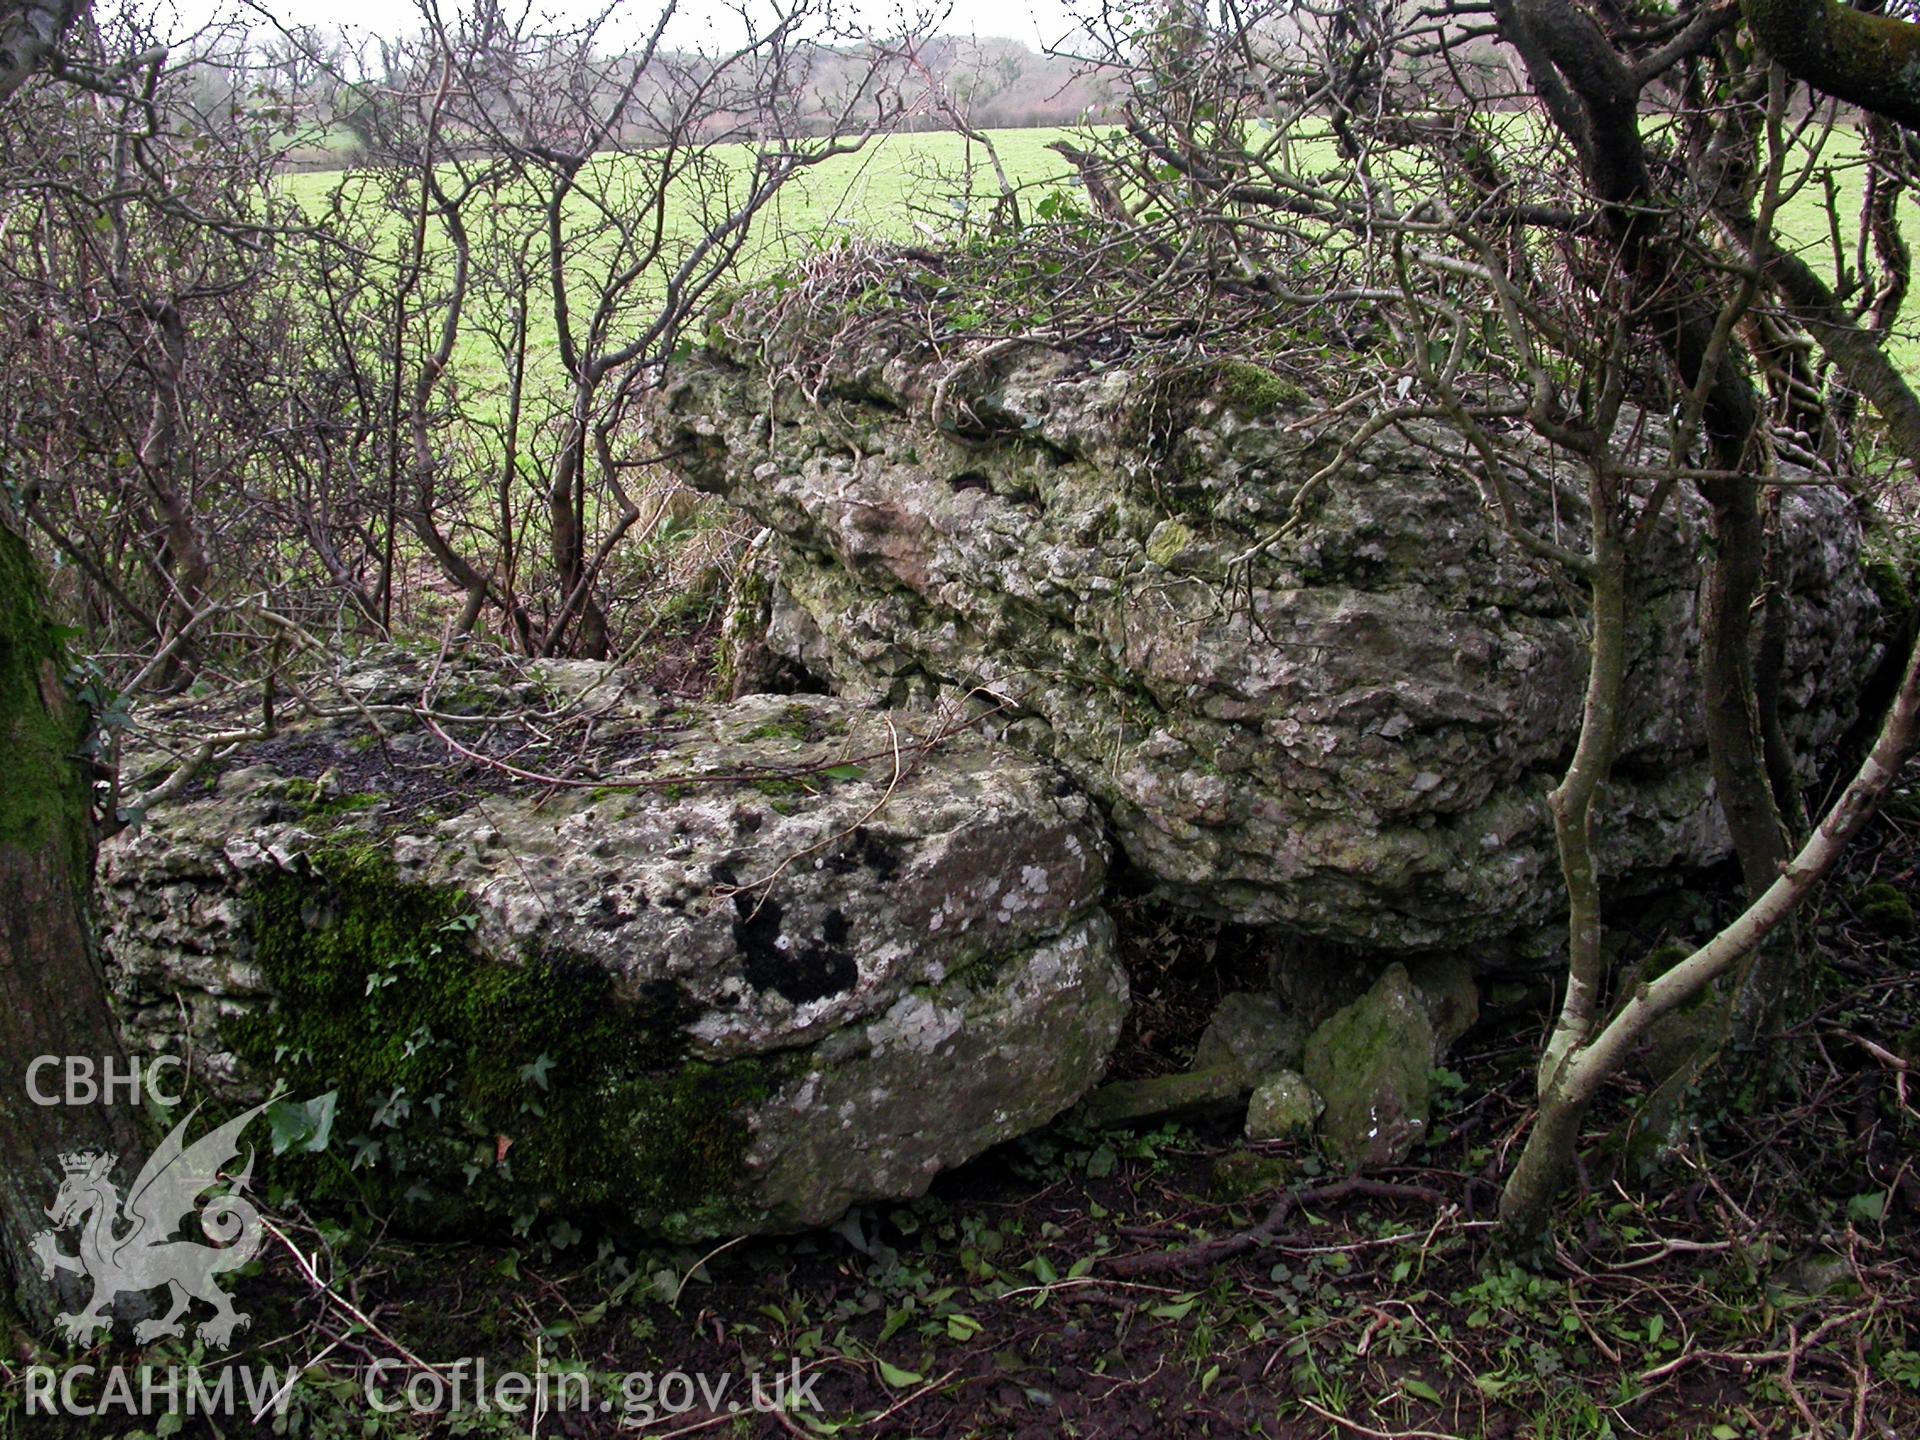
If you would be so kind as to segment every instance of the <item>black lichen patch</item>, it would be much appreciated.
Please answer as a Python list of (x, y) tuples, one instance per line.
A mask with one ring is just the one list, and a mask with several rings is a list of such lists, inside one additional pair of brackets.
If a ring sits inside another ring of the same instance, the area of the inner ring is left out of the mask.
[(845, 915), (835, 908), (824, 917), (820, 942), (798, 944), (790, 935), (782, 949), (784, 909), (776, 900), (744, 891), (733, 895), (736, 917), (733, 927), (734, 941), (743, 958), (745, 978), (757, 989), (774, 991), (796, 1006), (848, 991), (857, 982), (858, 970), (848, 945), (851, 930)]
[(856, 830), (850, 845), (838, 851), (826, 860), (826, 867), (835, 874), (846, 875), (867, 872), (879, 883), (889, 883), (898, 876), (901, 866), (900, 852), (894, 844), (863, 827)]
[(871, 870), (876, 880), (884, 883), (892, 881), (899, 874), (901, 863), (898, 848), (886, 840), (863, 828), (856, 833), (855, 851), (862, 865)]

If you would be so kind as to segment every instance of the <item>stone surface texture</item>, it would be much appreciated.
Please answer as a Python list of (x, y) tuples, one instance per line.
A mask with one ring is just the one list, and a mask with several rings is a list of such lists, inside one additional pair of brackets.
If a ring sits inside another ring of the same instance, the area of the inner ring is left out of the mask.
[[(598, 1124), (629, 1103), (632, 1135), (663, 1135), (657, 1154), (635, 1139), (630, 1185), (613, 1174), (599, 1190), (644, 1225), (685, 1234), (828, 1222), (854, 1201), (918, 1195), (937, 1172), (1049, 1120), (1098, 1081), (1129, 1000), (1101, 899), (1107, 849), (1093, 806), (1051, 766), (928, 714), (892, 716), (832, 697), (752, 697), (725, 707), (669, 702), (600, 665), (457, 659), (437, 668), (434, 710), (472, 713), (435, 722), (457, 742), (530, 771), (591, 771), (592, 782), (560, 787), (518, 779), (454, 752), (418, 715), (427, 662), (389, 654), (349, 672), (326, 717), (297, 719), (104, 845), (100, 869), (110, 978), (134, 1049), (190, 1051), (199, 1077), (238, 1097), (276, 1079), (343, 1087), (340, 1133), (383, 1140), (394, 1096), (359, 1091), (362, 1063), (417, 1077), (392, 1046), (436, 1044), (455, 1023), (469, 1026), (470, 1054), (448, 1053), (435, 1127), (474, 1146), (512, 1204), (564, 1209), (572, 1202), (559, 1115), (569, 1101)], [(274, 1056), (260, 1035), (308, 1036), (319, 1018), (285, 1006), (325, 966), (347, 970), (331, 1054)], [(556, 1032), (527, 1030), (526, 1002), (473, 1016), (467, 995), (587, 996)], [(512, 1104), (481, 1094), (470, 1069), (490, 1047), (532, 1076)], [(441, 938), (383, 938), (381, 910), (450, 916)], [(460, 1212), (457, 1189), (431, 1145), (414, 1147), (417, 1181)], [(629, 1059), (570, 1055), (566, 1029), (592, 1028)], [(511, 1141), (512, 1160), (484, 1157)]]
[[(1270, 924), (1377, 955), (1458, 949), (1488, 963), (1549, 951), (1560, 886), (1544, 795), (1561, 774), (1579, 723), (1586, 650), (1563, 582), (1511, 540), (1473, 482), (1467, 442), (1435, 421), (1413, 420), (1380, 432), (1340, 471), (1313, 483), (1360, 421), (1335, 419), (1281, 377), (1238, 361), (1170, 369), (1141, 350), (1109, 361), (1015, 341), (956, 371), (905, 329), (872, 325), (826, 360), (800, 327), (738, 305), (660, 395), (651, 424), (683, 475), (777, 532), (759, 574), (771, 586), (768, 643), (841, 694), (878, 707), (972, 703), (1019, 744), (1057, 760), (1100, 805), (1127, 857), (1175, 900), (1237, 923)], [(1708, 781), (1696, 694), (1704, 513), (1680, 487), (1648, 551), (1633, 642), (1627, 734), (1600, 825), (1607, 871), (1626, 882), (1721, 859), (1729, 847)], [(1876, 602), (1856, 569), (1861, 527), (1848, 498), (1829, 489), (1793, 488), (1781, 503), (1794, 616), (1783, 685), (1786, 729), (1802, 756), (1816, 756), (1852, 724), (1859, 683), (1876, 658)], [(1552, 490), (1526, 485), (1520, 518), (1572, 548), (1582, 547), (1583, 493), (1563, 467)]]
[(1365, 995), (1323, 1024), (1308, 1041), (1303, 1068), (1305, 1081), (1325, 1104), (1319, 1119), (1319, 1143), (1332, 1161), (1351, 1170), (1375, 1169), (1401, 1162), (1426, 1135), (1430, 1111), (1431, 1071), (1436, 1059), (1434, 1035), (1427, 1008), (1402, 964), (1390, 965)]
[(1250, 1097), (1244, 1128), (1246, 1138), (1257, 1143), (1310, 1135), (1324, 1110), (1324, 1102), (1300, 1074), (1290, 1070), (1280, 1070), (1262, 1080)]

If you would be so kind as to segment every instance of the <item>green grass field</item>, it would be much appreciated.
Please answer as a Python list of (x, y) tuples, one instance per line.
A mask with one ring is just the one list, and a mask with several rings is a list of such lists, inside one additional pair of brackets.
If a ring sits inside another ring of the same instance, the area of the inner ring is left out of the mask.
[[(745, 280), (779, 271), (844, 237), (932, 243), (959, 236), (962, 210), (982, 219), (990, 210), (1000, 186), (985, 148), (951, 132), (884, 136), (856, 153), (831, 157), (791, 179), (757, 219), (737, 276)], [(751, 158), (743, 147), (717, 147), (709, 163), (677, 187), (666, 225), (669, 254), (696, 242), (711, 221), (728, 215), (750, 176)], [(1045, 148), (1065, 131), (1036, 129), (992, 132), (991, 139), (1011, 183), (1030, 193), (1052, 189), (1071, 172), (1061, 157)], [(471, 222), (479, 281), (455, 356), (454, 371), (479, 388), (502, 372), (499, 350), (485, 338), (484, 293), (499, 280), (486, 274), (488, 236)], [(576, 317), (587, 315), (614, 258), (581, 237), (592, 223), (593, 202), (579, 198), (569, 202), (568, 294)], [(341, 193), (349, 215), (376, 204), (373, 178), (348, 170), (316, 170), (287, 176), (284, 186), (309, 217), (319, 221)], [(651, 178), (639, 157), (599, 159), (582, 188), (643, 211), (651, 203)], [(557, 342), (553, 313), (542, 286), (528, 293), (528, 343), (536, 374), (556, 374)], [(622, 306), (625, 322), (638, 330), (653, 317), (668, 266), (662, 265), (636, 285)], [(388, 212), (375, 224), (375, 252), (390, 264), (406, 252), (409, 220)], [(444, 264), (448, 244), (437, 223), (429, 231), (429, 257)], [(508, 192), (497, 202), (504, 206), (531, 204), (535, 196)], [(528, 228), (525, 214), (501, 231)]]
[[(832, 157), (796, 178), (782, 193), (773, 218), (792, 237), (815, 236), (833, 228), (856, 228), (884, 234), (909, 232), (921, 196), (931, 205), (933, 187), (959, 180), (990, 201), (996, 184), (987, 152), (954, 132), (880, 136), (856, 154)], [(1071, 133), (1057, 128), (986, 132), (1014, 182), (1029, 186), (1059, 181), (1071, 168), (1046, 146)], [(317, 213), (344, 176), (340, 170), (311, 170), (288, 177), (286, 187), (310, 213)], [(744, 173), (748, 158), (743, 147), (719, 147), (715, 154)]]
[[(986, 148), (951, 132), (897, 135), (876, 139), (856, 154), (834, 157), (792, 179), (761, 217), (739, 270), (742, 280), (776, 272), (845, 237), (938, 245), (961, 234), (961, 218), (984, 219), (1000, 190)], [(1836, 126), (1821, 153), (1798, 155), (1786, 178), (1792, 191), (1779, 216), (1780, 229), (1821, 271), (1831, 274), (1833, 243), (1826, 208), (1828, 189), (1838, 199), (1842, 244), (1851, 265), (1865, 168), (1856, 132)], [(708, 165), (674, 197), (668, 224), (670, 245), (689, 245), (705, 230), (703, 216), (725, 215), (751, 166), (743, 147), (719, 147)], [(1029, 216), (1034, 202), (1067, 180), (1072, 170), (1048, 145), (1073, 133), (1056, 128), (988, 132), (1010, 182), (1021, 190)], [(312, 171), (287, 177), (287, 190), (312, 217), (321, 215), (338, 186), (358, 184), (351, 171)], [(606, 270), (605, 259), (584, 242), (568, 257), (569, 289), (577, 313), (589, 305)], [(475, 324), (462, 336), (455, 369), (478, 383), (499, 372), (499, 353), (480, 339)], [(537, 295), (529, 306), (529, 346), (539, 371), (550, 365), (556, 345), (551, 311)], [(635, 287), (626, 307), (632, 324), (644, 325), (657, 301), (661, 277), (653, 275)], [(1909, 324), (1894, 335), (1891, 349), (1909, 374), (1920, 370), (1920, 334)], [(1297, 158), (1309, 165), (1334, 163), (1331, 146), (1308, 139)], [(588, 185), (616, 198), (623, 192), (623, 177), (603, 167)], [(407, 225), (398, 216), (388, 216), (379, 231), (398, 255)], [(630, 189), (634, 205), (645, 205), (650, 187), (637, 171)], [(575, 201), (567, 213), (584, 225), (590, 206)], [(596, 165), (638, 167), (637, 158), (609, 158)], [(1506, 122), (1526, 127), (1536, 122), (1515, 115)]]

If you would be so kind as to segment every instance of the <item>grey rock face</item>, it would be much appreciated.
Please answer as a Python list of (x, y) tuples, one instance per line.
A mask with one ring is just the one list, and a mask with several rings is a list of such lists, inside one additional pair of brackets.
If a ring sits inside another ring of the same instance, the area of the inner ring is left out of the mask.
[(1427, 1011), (1434, 1037), (1436, 1061), (1477, 1023), (1480, 1013), (1478, 986), (1469, 962), (1461, 956), (1432, 956), (1412, 960), (1407, 963), (1410, 978)]
[[(932, 716), (883, 715), (837, 699), (753, 697), (727, 707), (671, 706), (603, 666), (542, 663), (515, 677), (481, 661), (449, 668), (441, 694), (468, 697), (474, 719), (437, 722), (457, 739), (537, 772), (591, 764), (594, 783), (557, 789), (465, 763), (401, 704), (420, 699), (421, 671), (402, 660), (355, 671), (337, 717), (296, 724), (103, 848), (101, 871), (111, 981), (134, 1047), (192, 1051), (202, 1079), (241, 1095), (283, 1074), (301, 1088), (342, 1087), (340, 1134), (378, 1140), (396, 1188), (423, 1188), (435, 1224), (458, 1224), (484, 1197), (504, 1210), (614, 1208), (653, 1228), (686, 1234), (821, 1224), (857, 1200), (918, 1195), (936, 1172), (1051, 1119), (1097, 1081), (1129, 1002), (1100, 898), (1107, 852), (1092, 806), (1049, 766)], [(555, 743), (546, 747), (514, 714), (532, 708)], [(374, 745), (361, 705), (377, 710), (390, 735)], [(410, 1120), (391, 1123), (404, 1090)]]
[[(1562, 905), (1545, 794), (1558, 779), (1578, 728), (1585, 664), (1583, 635), (1556, 580), (1510, 541), (1470, 480), (1442, 463), (1468, 454), (1461, 437), (1426, 421), (1381, 432), (1345, 473), (1308, 487), (1350, 433), (1274, 376), (1237, 363), (1167, 375), (1141, 360), (1105, 365), (1032, 346), (1011, 348), (951, 381), (932, 414), (943, 368), (900, 335), (835, 359), (810, 396), (791, 380), (811, 362), (794, 343), (732, 319), (664, 392), (653, 423), (689, 483), (724, 496), (784, 538), (767, 639), (846, 696), (881, 705), (1003, 704), (1008, 738), (1056, 758), (1099, 803), (1127, 855), (1173, 898), (1210, 914), (1397, 955), (1464, 946), (1483, 959), (1512, 959), (1495, 941), (1547, 949), (1538, 927)], [(1709, 786), (1697, 713), (1697, 601), (1705, 523), (1699, 506), (1677, 496), (1648, 555), (1623, 754), (1605, 798), (1604, 863), (1616, 879), (1715, 861), (1729, 848)], [(1785, 725), (1803, 755), (1814, 755), (1852, 722), (1858, 683), (1874, 656), (1875, 600), (1856, 572), (1859, 526), (1844, 496), (1797, 488), (1783, 502), (1795, 620), (1786, 664)], [(1581, 497), (1535, 491), (1524, 518), (1580, 547)]]
[(1218, 1068), (1237, 1068), (1249, 1086), (1278, 1070), (1298, 1066), (1307, 1037), (1307, 1026), (1273, 994), (1260, 992), (1233, 992), (1222, 998), (1198, 1043), (1191, 1068), (1196, 1071)]
[(1169, 1118), (1196, 1120), (1227, 1114), (1241, 1106), (1252, 1083), (1239, 1067), (1230, 1065), (1211, 1069), (1186, 1071), (1145, 1078), (1117, 1081), (1101, 1086), (1087, 1098), (1083, 1113), (1096, 1125), (1109, 1126)]

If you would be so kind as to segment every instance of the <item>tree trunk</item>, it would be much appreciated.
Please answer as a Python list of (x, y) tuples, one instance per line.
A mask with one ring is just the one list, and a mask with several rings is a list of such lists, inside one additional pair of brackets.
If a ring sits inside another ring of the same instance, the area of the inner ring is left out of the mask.
[[(147, 365), (154, 384), (149, 423), (136, 456), (164, 529), (159, 569), (170, 587), (160, 606), (162, 644), (187, 634), (194, 622), (213, 572), (190, 497), (181, 482), (179, 446), (181, 384), (187, 361), (187, 330), (178, 306), (169, 300), (144, 306), (154, 336)], [(168, 695), (185, 688), (197, 667), (189, 660), (190, 643), (172, 649), (152, 680), (154, 691)]]
[(25, 3), (8, 4), (0, 13), (0, 100), (4, 100), (53, 54), (60, 35), (72, 22), (80, 6), (73, 0), (25, 0)]
[[(44, 1275), (31, 1247), (59, 1184), (61, 1153), (94, 1147), (136, 1161), (142, 1136), (138, 1112), (130, 1105), (41, 1106), (28, 1096), (27, 1069), (36, 1056), (86, 1057), (97, 1070), (109, 1059), (124, 1074), (126, 1063), (109, 1010), (88, 908), (94, 842), (86, 763), (79, 753), (90, 722), (65, 689), (60, 634), (45, 614), (43, 594), (30, 550), (0, 511), (0, 743), (7, 758), (8, 776), (0, 790), (0, 1314), (10, 1312), (48, 1339), (54, 1313), (84, 1300), (86, 1279), (63, 1271), (58, 1285)], [(37, 1076), (41, 1094), (61, 1090), (58, 1070)]]
[(1837, 0), (1744, 0), (1743, 14), (1769, 54), (1797, 79), (1840, 99), (1911, 127), (1920, 127), (1920, 28), (1896, 16), (1872, 14)]
[(1536, 1265), (1546, 1253), (1550, 1227), (1560, 1193), (1575, 1170), (1581, 1124), (1588, 1103), (1567, 1093), (1564, 1086), (1555, 1083), (1540, 1099), (1532, 1129), (1502, 1189), (1498, 1206), (1497, 1245), (1502, 1255), (1523, 1264)]
[(1699, 949), (1655, 978), (1636, 987), (1594, 1037), (1567, 1057), (1542, 1096), (1538, 1116), (1502, 1193), (1498, 1241), (1507, 1252), (1524, 1259), (1537, 1252), (1551, 1222), (1553, 1202), (1572, 1174), (1581, 1117), (1605, 1084), (1617, 1074), (1657, 1020), (1692, 1000), (1741, 964), (1824, 882), (1900, 773), (1920, 737), (1920, 643), (1909, 651), (1901, 685), (1884, 717), (1875, 743), (1840, 797), (1764, 893)]

